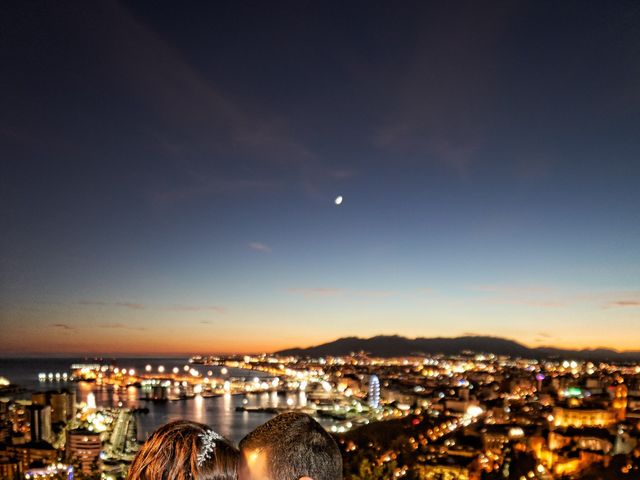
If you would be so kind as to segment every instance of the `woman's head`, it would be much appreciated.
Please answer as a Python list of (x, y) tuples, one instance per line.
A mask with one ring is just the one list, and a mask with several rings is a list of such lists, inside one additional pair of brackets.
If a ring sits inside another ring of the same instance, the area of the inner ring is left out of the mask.
[(182, 420), (177, 420), (157, 429), (145, 443), (137, 454), (129, 470), (127, 480), (237, 480), (238, 450), (232, 446), (229, 442), (213, 432), (208, 426), (199, 423)]

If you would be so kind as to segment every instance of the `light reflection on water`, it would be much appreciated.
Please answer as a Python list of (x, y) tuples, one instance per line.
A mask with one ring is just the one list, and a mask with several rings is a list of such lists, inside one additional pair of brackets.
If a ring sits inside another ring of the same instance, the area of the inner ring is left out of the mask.
[(141, 401), (139, 389), (132, 387), (115, 389), (84, 382), (75, 383), (78, 402), (86, 402), (89, 393), (94, 393), (97, 406), (140, 408), (148, 408), (150, 413), (139, 413), (138, 418), (138, 438), (143, 441), (158, 427), (170, 421), (181, 419), (187, 419), (207, 424), (223, 435), (236, 442), (258, 426), (272, 417), (273, 413), (237, 411), (235, 407), (245, 407), (276, 408), (288, 405), (293, 408), (307, 406), (307, 398), (305, 392), (293, 393), (266, 392), (257, 394), (233, 395), (228, 394), (216, 397), (203, 397), (198, 395), (191, 399), (162, 402)]
[[(235, 408), (243, 405), (262, 408), (292, 406), (306, 406), (307, 400), (305, 392), (280, 394), (275, 392), (243, 395), (211, 397), (198, 397), (186, 400), (162, 402), (156, 403), (140, 399), (141, 391), (135, 387), (121, 388), (114, 388), (83, 382), (74, 383), (56, 382), (38, 382), (38, 372), (68, 372), (70, 364), (87, 360), (81, 359), (0, 359), (0, 374), (29, 389), (21, 397), (30, 399), (32, 391), (43, 391), (61, 388), (76, 389), (78, 402), (86, 402), (89, 393), (94, 393), (97, 406), (111, 407), (148, 408), (149, 414), (140, 413), (138, 417), (138, 438), (143, 441), (157, 428), (171, 420), (180, 419), (189, 419), (210, 425), (220, 433), (237, 442), (252, 430), (269, 419), (274, 414), (239, 411)], [(175, 359), (118, 359), (117, 362), (121, 367), (134, 368), (138, 371), (144, 371), (146, 364), (151, 364), (154, 370), (161, 364), (169, 370), (175, 367), (184, 368), (185, 360)], [(227, 375), (223, 375), (220, 367), (198, 365), (193, 367), (200, 371), (203, 376), (207, 376), (209, 369), (215, 377), (264, 377), (263, 373), (229, 368)]]

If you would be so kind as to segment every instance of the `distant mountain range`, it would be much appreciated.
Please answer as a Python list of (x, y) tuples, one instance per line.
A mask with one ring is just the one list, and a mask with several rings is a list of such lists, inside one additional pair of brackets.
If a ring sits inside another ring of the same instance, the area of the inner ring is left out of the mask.
[(596, 349), (574, 350), (549, 347), (529, 348), (515, 341), (498, 337), (482, 336), (466, 336), (450, 338), (417, 338), (413, 339), (395, 336), (377, 336), (369, 338), (347, 337), (319, 345), (306, 348), (295, 348), (283, 350), (275, 353), (283, 355), (294, 355), (304, 357), (337, 356), (347, 355), (353, 352), (364, 352), (377, 357), (393, 357), (436, 354), (455, 355), (465, 352), (486, 353), (526, 358), (562, 358), (592, 360), (631, 361), (640, 360), (640, 351), (626, 351), (622, 352), (609, 349)]

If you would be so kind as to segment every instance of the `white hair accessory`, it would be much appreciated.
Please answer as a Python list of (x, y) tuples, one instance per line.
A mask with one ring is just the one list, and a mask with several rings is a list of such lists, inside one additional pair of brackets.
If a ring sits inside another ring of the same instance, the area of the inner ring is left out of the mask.
[(216, 440), (224, 440), (224, 438), (216, 432), (212, 430), (207, 430), (199, 435), (202, 440), (202, 446), (200, 451), (197, 456), (197, 464), (199, 468), (203, 463), (207, 461), (216, 446)]

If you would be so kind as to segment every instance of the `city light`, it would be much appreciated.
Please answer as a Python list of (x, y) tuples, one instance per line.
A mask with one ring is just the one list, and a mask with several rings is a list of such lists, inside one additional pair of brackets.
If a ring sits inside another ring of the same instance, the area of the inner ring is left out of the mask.
[[(424, 468), (435, 474), (446, 470), (446, 457), (461, 448), (484, 471), (497, 471), (513, 460), (507, 447), (530, 452), (537, 464), (523, 473), (527, 480), (550, 480), (556, 476), (586, 468), (587, 464), (559, 456), (558, 449), (568, 441), (575, 443), (574, 448), (602, 449), (607, 456), (614, 448), (603, 440), (580, 439), (581, 429), (601, 429), (626, 440), (618, 440), (619, 448), (631, 448), (638, 431), (624, 422), (638, 405), (630, 402), (629, 385), (640, 386), (640, 377), (635, 365), (577, 363), (573, 372), (571, 361), (529, 361), (496, 356), (411, 358), (329, 357), (312, 360), (296, 358), (278, 359), (244, 355), (240, 362), (234, 357), (197, 357), (197, 363), (218, 366), (228, 374), (223, 378), (214, 378), (212, 369), (203, 377), (194, 365), (187, 370), (173, 367), (168, 375), (161, 364), (154, 375), (145, 366), (143, 376), (137, 376), (134, 368), (113, 367), (105, 369), (103, 365), (81, 365), (66, 375), (88, 388), (85, 405), (73, 418), (84, 426), (78, 441), (89, 444), (96, 434), (110, 439), (99, 453), (102, 461), (127, 458), (111, 442), (122, 443), (134, 418), (128, 402), (146, 402), (147, 407), (158, 408), (168, 402), (195, 402), (193, 408), (207, 412), (207, 398), (221, 396), (228, 408), (235, 408), (247, 415), (299, 411), (315, 416), (342, 442), (342, 435), (355, 435), (342, 444), (348, 469), (351, 453), (371, 455), (371, 462), (385, 464), (404, 458), (407, 463), (395, 466), (393, 477), (407, 477)], [(359, 429), (387, 421), (401, 421), (408, 436), (397, 438), (393, 448), (357, 443)], [(112, 388), (115, 396), (126, 390), (128, 398), (119, 395), (112, 408), (98, 405), (95, 388)], [(467, 434), (477, 435), (488, 448), (467, 445)], [(552, 435), (547, 438), (530, 437), (533, 429), (550, 429)], [(44, 394), (34, 396), (34, 401), (45, 403), (54, 399)], [(223, 365), (234, 366), (241, 375), (232, 377)], [(508, 373), (509, 382), (497, 383), (495, 379)], [(38, 380), (48, 381), (49, 373), (39, 373)], [(59, 373), (60, 382), (66, 373)], [(138, 448), (135, 441), (130, 448)]]

